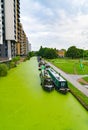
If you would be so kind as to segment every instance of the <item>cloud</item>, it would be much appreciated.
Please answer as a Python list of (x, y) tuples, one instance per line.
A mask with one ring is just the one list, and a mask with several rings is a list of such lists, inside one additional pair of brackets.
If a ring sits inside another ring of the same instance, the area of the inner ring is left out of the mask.
[[(65, 48), (66, 49), (70, 46), (75, 45), (81, 48), (86, 47), (87, 50), (88, 48), (87, 42), (88, 40), (88, 16), (87, 11), (85, 14), (84, 12), (88, 10), (83, 11), (85, 6), (86, 8), (88, 4), (87, 0), (80, 0), (80, 2), (77, 0), (72, 1), (68, 0), (65, 1), (64, 3), (60, 0), (55, 0), (58, 2), (52, 1), (51, 0), (50, 5), (48, 0), (43, 1), (37, 0), (36, 1), (35, 3), (34, 0), (21, 0), (22, 3), (21, 8), (22, 6), (21, 21), (23, 23), (24, 29), (27, 34), (28, 38), (29, 36), (29, 41), (31, 42), (33, 51), (34, 50), (38, 50), (39, 49), (41, 45), (45, 47), (51, 47), (59, 49)], [(67, 4), (68, 5), (70, 5), (68, 10)], [(79, 9), (77, 8), (78, 6), (79, 8)], [(77, 10), (77, 12), (74, 11)], [(71, 11), (69, 10), (72, 9)], [(24, 4), (24, 8), (23, 6)], [(58, 7), (59, 5), (59, 9)]]
[(81, 1), (77, 0), (69, 1), (71, 0), (68, 1), (71, 2), (72, 5), (77, 6), (82, 6), (88, 1), (86, 0), (79, 0)]

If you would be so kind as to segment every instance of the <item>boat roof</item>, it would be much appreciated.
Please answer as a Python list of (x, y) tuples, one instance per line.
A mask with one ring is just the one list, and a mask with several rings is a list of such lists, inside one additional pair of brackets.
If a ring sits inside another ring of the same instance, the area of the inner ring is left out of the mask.
[(63, 79), (63, 77), (57, 73), (57, 72), (50, 68), (47, 70), (51, 71), (51, 72), (54, 76), (54, 78), (55, 76), (57, 80), (61, 81), (65, 81), (67, 80)]
[(49, 74), (46, 70), (40, 72), (43, 74), (44, 72), (44, 76), (48, 77), (46, 78), (51, 78)]

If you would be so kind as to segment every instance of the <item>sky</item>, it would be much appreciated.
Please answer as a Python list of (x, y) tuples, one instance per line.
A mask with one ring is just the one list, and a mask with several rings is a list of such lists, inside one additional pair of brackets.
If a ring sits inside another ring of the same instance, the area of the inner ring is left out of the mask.
[(88, 48), (88, 0), (20, 0), (21, 8), (20, 13), (21, 11), (21, 22), (23, 25), (24, 31), (25, 31), (30, 43), (31, 43), (32, 49), (34, 51), (35, 51), (39, 50), (40, 46), (59, 49), (66, 49), (66, 50), (71, 46), (75, 46), (78, 48), (84, 49), (87, 50)]

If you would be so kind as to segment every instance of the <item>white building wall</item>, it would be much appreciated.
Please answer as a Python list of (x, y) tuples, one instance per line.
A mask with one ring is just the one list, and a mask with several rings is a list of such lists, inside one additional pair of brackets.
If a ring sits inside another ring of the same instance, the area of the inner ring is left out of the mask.
[(31, 52), (31, 45), (32, 44), (28, 43), (28, 51)]
[(8, 41), (8, 58), (11, 59), (11, 41)]
[(15, 40), (14, 33), (14, 0), (5, 0), (5, 32), (6, 40)]
[(3, 40), (2, 27), (2, 11), (1, 4), (1, 0), (0, 1), (0, 44), (3, 44)]

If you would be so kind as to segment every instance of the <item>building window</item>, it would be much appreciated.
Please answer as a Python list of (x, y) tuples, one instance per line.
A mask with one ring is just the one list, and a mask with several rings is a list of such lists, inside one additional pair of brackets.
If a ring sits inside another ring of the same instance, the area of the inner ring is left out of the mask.
[(1, 0), (2, 3), (4, 0)]
[(1, 8), (4, 8), (3, 4), (2, 3)]

